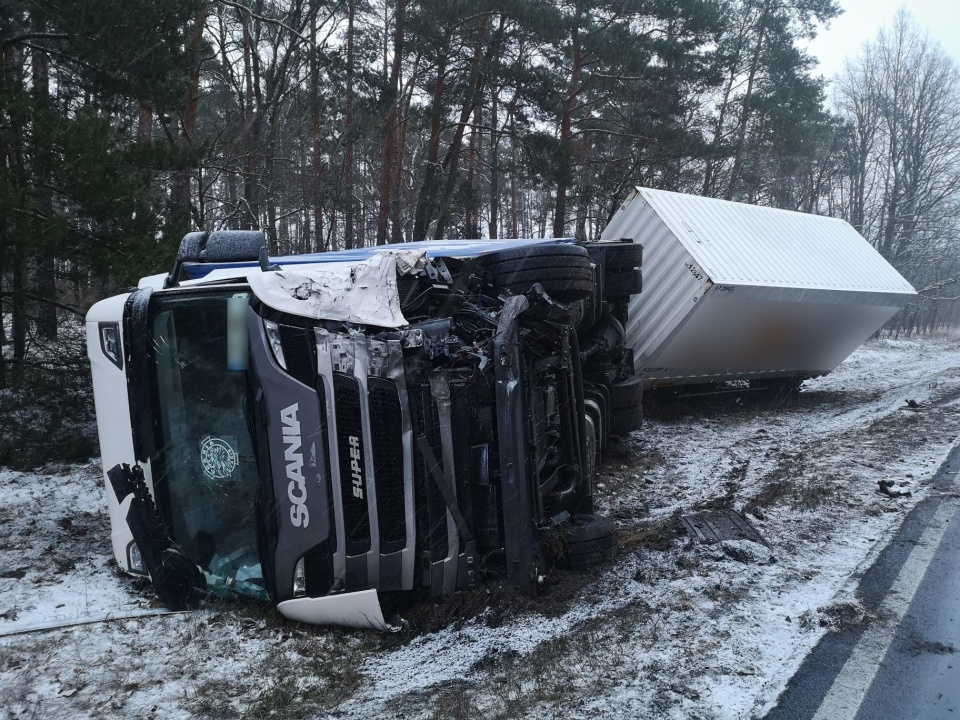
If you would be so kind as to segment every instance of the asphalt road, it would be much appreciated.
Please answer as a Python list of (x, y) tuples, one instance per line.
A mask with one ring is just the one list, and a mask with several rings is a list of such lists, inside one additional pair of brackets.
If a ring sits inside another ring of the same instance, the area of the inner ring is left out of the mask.
[(857, 593), (869, 616), (863, 622), (827, 634), (808, 656), (765, 720), (879, 720), (960, 718), (960, 444), (956, 445), (934, 479), (934, 491), (909, 514), (897, 536), (863, 577)]

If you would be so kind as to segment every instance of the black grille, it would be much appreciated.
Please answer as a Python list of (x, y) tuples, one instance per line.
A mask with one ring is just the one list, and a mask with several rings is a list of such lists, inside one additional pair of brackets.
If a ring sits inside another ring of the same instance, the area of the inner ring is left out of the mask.
[(365, 469), (359, 382), (356, 378), (335, 372), (333, 376), (334, 397), (337, 427), (337, 447), (340, 466), (340, 481), (343, 509), (347, 555), (365, 554), (370, 548), (370, 524), (366, 496)]
[(402, 420), (401, 407), (397, 388), (394, 382), (380, 378), (373, 377), (368, 379), (369, 402), (378, 520), (382, 554), (400, 551), (406, 544), (402, 431)]
[(287, 373), (308, 386), (314, 386), (317, 373), (316, 342), (313, 329), (282, 325), (278, 326)]
[[(332, 549), (328, 542), (322, 542), (310, 550), (304, 557), (305, 589), (308, 597), (319, 597), (327, 594), (332, 587), (334, 578)], [(335, 533), (330, 533), (333, 537), (335, 543)]]
[(337, 549), (337, 537), (332, 485), (329, 480), (332, 476), (329, 448), (329, 429), (326, 411), (326, 392), (323, 382), (318, 379), (317, 385), (320, 413), (322, 442), (323, 476), (327, 485), (327, 508), (329, 523), (328, 551), (333, 554)]
[[(429, 540), (430, 560), (436, 562), (446, 558), (448, 551), (446, 506), (433, 480), (429, 475), (424, 459), (418, 451), (416, 458), (415, 467), (417, 498), (417, 508), (418, 544), (423, 539)], [(439, 432), (439, 421), (434, 412), (429, 391), (425, 388), (419, 388), (410, 395), (413, 407), (416, 437), (425, 436), (437, 461), (441, 462), (441, 452)]]

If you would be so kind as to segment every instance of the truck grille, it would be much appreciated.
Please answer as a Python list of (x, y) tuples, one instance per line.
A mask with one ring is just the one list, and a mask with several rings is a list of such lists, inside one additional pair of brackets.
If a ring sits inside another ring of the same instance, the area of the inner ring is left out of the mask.
[[(330, 478), (330, 536), (305, 556), (307, 594), (311, 596), (328, 592), (335, 574), (342, 572), (344, 557), (347, 562), (346, 583), (358, 587), (379, 586), (384, 589), (401, 589), (401, 583), (412, 583), (412, 568), (404, 581), (401, 577), (399, 553), (413, 546), (414, 539), (407, 530), (408, 494), (414, 495), (416, 478), (407, 476), (413, 460), (406, 453), (418, 454), (404, 440), (404, 422), (409, 423), (398, 383), (381, 376), (367, 374), (365, 395), (363, 391), (364, 373), (341, 372), (319, 353), (315, 329), (277, 323), (287, 374), (316, 389), (321, 408), (327, 408), (328, 400), (332, 417), (321, 411), (326, 447), (330, 449), (325, 477)], [(421, 470), (421, 483), (431, 488), (431, 520), (424, 518), (432, 527), (431, 536), (436, 547), (434, 554), (439, 560), (446, 555), (446, 520), (441, 499), (431, 483), (426, 483)], [(372, 551), (380, 556), (379, 565), (368, 563), (369, 573), (379, 566), (380, 577), (364, 575), (361, 557)], [(332, 504), (337, 493), (343, 517), (335, 518)], [(339, 477), (332, 474), (329, 455), (338, 459)], [(336, 528), (342, 523), (344, 543), (338, 548)], [(439, 453), (439, 437), (434, 427), (432, 440)], [(336, 437), (328, 437), (335, 419)], [(331, 388), (330, 398), (325, 397), (325, 387)], [(364, 422), (368, 427), (368, 437), (364, 437)], [(370, 487), (375, 497), (368, 497)]]
[[(334, 581), (333, 560), (333, 551), (329, 542), (324, 541), (313, 548), (304, 556), (305, 586), (306, 594), (310, 597), (317, 597), (325, 595), (330, 591)], [(335, 544), (335, 533), (332, 540)]]
[(369, 513), (366, 497), (366, 484), (365, 451), (361, 419), (361, 403), (359, 383), (356, 378), (340, 373), (334, 373), (333, 379), (337, 434), (337, 446), (340, 469), (340, 484), (343, 508), (347, 555), (358, 555), (368, 552), (371, 546)]
[[(430, 477), (423, 457), (417, 452), (415, 464), (415, 474), (417, 486), (417, 497), (422, 501), (417, 504), (417, 514), (418, 538), (429, 538), (430, 561), (439, 562), (448, 556), (447, 508), (434, 482)], [(436, 416), (428, 388), (418, 388), (411, 395), (415, 428), (415, 434), (425, 436), (436, 458), (442, 457), (439, 428), (439, 420)]]
[(370, 419), (378, 518), (378, 527), (380, 532), (381, 552), (387, 554), (401, 550), (406, 544), (402, 431), (402, 414), (399, 396), (396, 384), (386, 379), (371, 377), (368, 381)]
[(286, 371), (297, 380), (309, 386), (315, 386), (317, 371), (316, 346), (313, 329), (282, 325), (278, 325), (279, 333), (285, 361), (287, 366)]

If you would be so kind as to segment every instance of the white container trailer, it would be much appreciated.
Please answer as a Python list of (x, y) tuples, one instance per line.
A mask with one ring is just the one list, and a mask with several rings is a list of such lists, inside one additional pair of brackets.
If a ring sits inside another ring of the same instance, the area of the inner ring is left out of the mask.
[(635, 366), (646, 387), (745, 379), (814, 377), (831, 372), (917, 294), (913, 287), (847, 222), (833, 218), (644, 188), (636, 191), (615, 214), (600, 236), (605, 241), (629, 239), (643, 245), (644, 291), (631, 300), (626, 344), (634, 349)]

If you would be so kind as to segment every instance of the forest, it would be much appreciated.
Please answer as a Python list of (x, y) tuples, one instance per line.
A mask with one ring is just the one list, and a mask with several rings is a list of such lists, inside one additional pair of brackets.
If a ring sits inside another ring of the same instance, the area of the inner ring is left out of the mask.
[(845, 70), (836, 78), (821, 77), (805, 43), (841, 11), (835, 0), (142, 0), (1, 0), (0, 13), (0, 403), (4, 405), (0, 464), (22, 461), (25, 446), (58, 437), (67, 456), (90, 451), (82, 433), (66, 433), (89, 402), (79, 322), (91, 303), (170, 266), (182, 235), (193, 229), (263, 229), (274, 255), (450, 237), (572, 237), (592, 241), (633, 186), (648, 186), (840, 217), (848, 221), (919, 290), (918, 300), (893, 320), (888, 333), (928, 332), (960, 323), (960, 66), (904, 11), (863, 48), (851, 48)]

